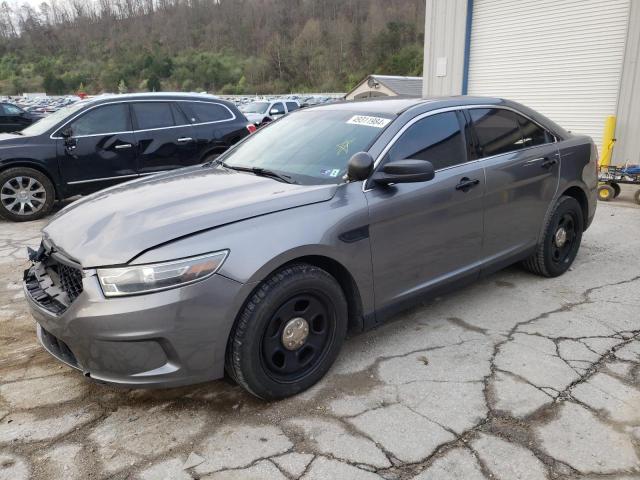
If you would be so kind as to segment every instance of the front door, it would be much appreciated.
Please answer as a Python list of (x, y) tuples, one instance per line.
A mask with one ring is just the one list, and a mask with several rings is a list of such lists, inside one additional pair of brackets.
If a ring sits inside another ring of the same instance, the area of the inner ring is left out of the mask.
[(82, 114), (76, 119), (56, 132), (58, 156), (64, 181), (74, 190), (96, 190), (137, 176), (135, 142), (131, 127), (129, 108), (126, 103), (115, 103), (95, 107)]
[(402, 302), (442, 284), (477, 273), (481, 252), (483, 232), (483, 216), (482, 197), (485, 186), (484, 171), (479, 162), (467, 161), (467, 143), (463, 132), (464, 118), (459, 112), (445, 112), (428, 116), (412, 124), (389, 150), (382, 162), (411, 158), (431, 161), (436, 169), (435, 178), (427, 182), (398, 184), (386, 186), (369, 185), (365, 194), (369, 205), (370, 217), (370, 231), (376, 308), (381, 309)]
[(559, 178), (559, 162), (558, 151), (552, 135), (534, 122), (510, 110), (493, 108), (468, 109), (475, 134), (479, 156), (483, 158), (486, 173), (485, 212), (485, 239), (483, 249), (487, 261), (507, 260), (536, 245), (545, 216), (557, 189)]
[(133, 103), (132, 108), (135, 120), (135, 135), (138, 146), (139, 168), (139, 173), (143, 175), (155, 173), (196, 164), (199, 160), (193, 128), (182, 111), (172, 102), (149, 101)]

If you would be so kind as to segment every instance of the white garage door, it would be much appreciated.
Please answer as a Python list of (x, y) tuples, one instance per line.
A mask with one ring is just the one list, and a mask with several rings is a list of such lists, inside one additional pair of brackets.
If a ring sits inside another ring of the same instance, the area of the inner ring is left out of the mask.
[(544, 114), (568, 130), (592, 136), (600, 148), (605, 116), (615, 115), (628, 25), (630, 0), (543, 0), (533, 1), (513, 0), (474, 0), (473, 8), (468, 86), (468, 95), (498, 96), (518, 101)]

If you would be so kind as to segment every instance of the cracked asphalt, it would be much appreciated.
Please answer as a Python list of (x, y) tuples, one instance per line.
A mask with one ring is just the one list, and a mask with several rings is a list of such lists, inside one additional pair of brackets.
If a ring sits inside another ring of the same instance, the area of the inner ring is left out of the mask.
[(25, 245), (37, 246), (42, 222), (16, 224), (0, 221), (0, 480), (43, 479), (354, 479), (623, 479), (640, 478), (640, 208), (625, 199), (599, 206), (594, 225), (584, 236), (582, 248), (571, 271), (557, 279), (541, 279), (512, 266), (469, 287), (407, 311), (379, 329), (349, 338), (334, 368), (317, 386), (297, 397), (274, 403), (262, 403), (225, 381), (169, 390), (125, 390), (97, 385), (51, 358), (36, 342), (34, 321), (28, 315), (20, 284)]

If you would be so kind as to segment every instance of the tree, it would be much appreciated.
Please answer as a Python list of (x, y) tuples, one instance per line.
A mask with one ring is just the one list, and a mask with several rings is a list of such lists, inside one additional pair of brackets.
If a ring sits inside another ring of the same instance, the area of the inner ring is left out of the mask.
[(118, 93), (123, 94), (128, 93), (128, 89), (126, 84), (124, 80), (122, 79), (121, 79), (118, 85)]

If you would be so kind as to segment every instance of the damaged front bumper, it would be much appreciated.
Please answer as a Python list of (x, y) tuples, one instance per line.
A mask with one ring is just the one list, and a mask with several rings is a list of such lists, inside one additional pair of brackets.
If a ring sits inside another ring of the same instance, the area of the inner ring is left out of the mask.
[[(217, 274), (201, 282), (170, 290), (142, 295), (106, 299), (103, 294), (94, 271), (83, 270), (59, 255), (45, 254), (24, 272), (24, 292), (33, 316), (38, 324), (38, 339), (46, 350), (59, 360), (97, 381), (132, 387), (171, 387), (215, 379), (223, 377), (225, 352), (229, 332), (242, 303), (252, 288)], [(79, 270), (67, 271), (67, 267)]]

